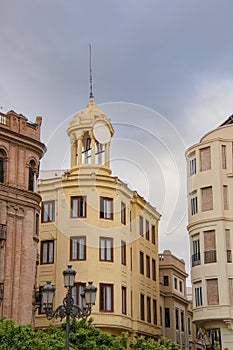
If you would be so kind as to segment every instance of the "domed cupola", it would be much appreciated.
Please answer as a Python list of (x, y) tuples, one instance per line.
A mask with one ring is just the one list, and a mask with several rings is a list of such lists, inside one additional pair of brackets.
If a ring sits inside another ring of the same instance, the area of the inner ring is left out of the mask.
[(70, 139), (70, 172), (85, 173), (89, 173), (94, 172), (100, 174), (107, 175), (111, 174), (110, 163), (110, 144), (114, 131), (110, 120), (106, 115), (93, 101), (93, 96), (91, 95), (87, 107), (75, 114), (69, 123), (67, 133)]

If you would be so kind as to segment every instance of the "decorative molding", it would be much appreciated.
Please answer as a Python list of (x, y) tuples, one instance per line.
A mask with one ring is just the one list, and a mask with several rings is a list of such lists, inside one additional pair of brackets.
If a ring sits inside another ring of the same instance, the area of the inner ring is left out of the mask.
[(225, 319), (227, 320), (223, 320), (223, 321), (226, 325), (228, 328), (228, 329), (233, 331), (233, 320), (231, 319)]

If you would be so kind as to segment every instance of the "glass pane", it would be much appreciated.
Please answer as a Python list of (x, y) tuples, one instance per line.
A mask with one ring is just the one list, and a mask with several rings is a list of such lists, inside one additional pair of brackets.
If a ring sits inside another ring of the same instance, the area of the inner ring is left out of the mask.
[(73, 217), (77, 217), (78, 215), (78, 201), (77, 199), (73, 199), (72, 202), (72, 215)]
[(101, 260), (105, 260), (105, 241), (106, 240), (102, 239), (100, 241), (100, 251), (101, 249), (100, 256)]
[(49, 242), (49, 261), (50, 263), (53, 262), (53, 242)]
[(48, 203), (44, 203), (43, 212), (43, 221), (46, 221), (44, 222), (48, 221)]
[(72, 241), (72, 259), (77, 259), (78, 258), (77, 251), (77, 241), (78, 240), (74, 239)]
[(111, 288), (112, 287), (108, 286), (106, 288), (106, 309), (107, 311), (111, 311), (112, 307), (110, 306), (112, 306), (111, 293)]
[(42, 263), (47, 263), (47, 250), (48, 246), (47, 243), (42, 243)]
[(106, 240), (106, 260), (111, 260), (111, 240)]
[(79, 241), (79, 259), (84, 259), (85, 257), (84, 250), (85, 244), (85, 240), (84, 238), (80, 238)]

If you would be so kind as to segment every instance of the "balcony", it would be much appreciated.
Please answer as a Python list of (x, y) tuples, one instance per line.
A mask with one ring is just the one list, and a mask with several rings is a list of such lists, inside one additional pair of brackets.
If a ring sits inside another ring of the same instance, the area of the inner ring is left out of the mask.
[(4, 125), (8, 125), (8, 117), (5, 115), (1, 113), (0, 114), (0, 124)]
[(204, 261), (205, 265), (207, 263), (212, 263), (217, 262), (216, 254), (216, 250), (208, 250), (210, 251), (205, 251), (204, 254)]
[(6, 231), (7, 225), (5, 224), (0, 224), (0, 242), (3, 241), (7, 240), (6, 239)]
[(192, 267), (197, 266), (195, 265), (200, 265), (201, 264), (200, 253), (196, 253), (192, 255)]

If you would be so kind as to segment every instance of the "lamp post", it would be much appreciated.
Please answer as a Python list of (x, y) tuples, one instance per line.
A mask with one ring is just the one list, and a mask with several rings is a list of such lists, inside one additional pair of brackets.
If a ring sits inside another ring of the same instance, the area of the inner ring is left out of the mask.
[(91, 314), (92, 307), (95, 303), (97, 288), (93, 286), (92, 282), (88, 282), (88, 286), (84, 288), (84, 292), (81, 296), (83, 299), (83, 308), (81, 308), (75, 304), (72, 296), (71, 289), (74, 286), (75, 280), (76, 271), (72, 269), (72, 265), (68, 265), (68, 268), (63, 272), (64, 280), (64, 287), (68, 289), (65, 297), (63, 300), (63, 305), (58, 306), (55, 310), (52, 309), (53, 301), (55, 293), (55, 287), (49, 281), (42, 289), (42, 304), (46, 314), (46, 316), (49, 320), (53, 318), (60, 318), (60, 320), (66, 317), (66, 350), (69, 350), (69, 341), (70, 321), (70, 317), (80, 319), (80, 318), (85, 319)]

